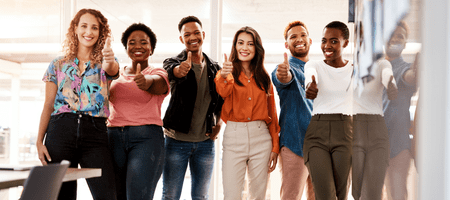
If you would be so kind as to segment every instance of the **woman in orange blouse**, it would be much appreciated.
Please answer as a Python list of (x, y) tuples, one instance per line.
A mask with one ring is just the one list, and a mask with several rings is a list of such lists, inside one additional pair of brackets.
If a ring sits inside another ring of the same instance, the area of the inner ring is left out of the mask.
[(265, 194), (267, 186), (268, 173), (272, 172), (276, 166), (279, 149), (279, 141), (278, 134), (280, 130), (278, 122), (273, 91), (273, 87), (269, 76), (263, 65), (264, 59), (264, 51), (259, 34), (252, 27), (243, 27), (235, 33), (230, 59), (228, 60), (226, 54), (222, 69), (215, 78), (216, 88), (218, 92), (224, 99), (224, 104), (222, 110), (221, 118), (227, 125), (224, 133), (222, 166), (224, 194), (224, 199), (242, 199), (243, 186), (246, 170), (248, 168), (249, 187), (250, 199), (265, 199)]

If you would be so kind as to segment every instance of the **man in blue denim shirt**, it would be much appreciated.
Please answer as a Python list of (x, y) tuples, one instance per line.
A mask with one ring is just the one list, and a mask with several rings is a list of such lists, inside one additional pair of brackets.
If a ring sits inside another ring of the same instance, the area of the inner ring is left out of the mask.
[(272, 72), (272, 80), (277, 90), (280, 100), (280, 105), (281, 109), (280, 113), (279, 122), (281, 128), (280, 137), (280, 159), (282, 176), (281, 195), (281, 200), (290, 199), (301, 199), (303, 191), (308, 175), (308, 171), (304, 163), (303, 156), (303, 145), (305, 133), (310, 121), (313, 103), (311, 100), (305, 98), (305, 88), (304, 83), (305, 79), (304, 72), (304, 65), (309, 59), (309, 49), (312, 41), (309, 37), (309, 33), (304, 23), (297, 21), (289, 23), (284, 32), (285, 41), (285, 47), (290, 50), (292, 55), (288, 57), (286, 53), (284, 55), (284, 62), (278, 65), (276, 69)]
[(384, 116), (389, 133), (390, 153), (390, 158), (385, 180), (386, 190), (389, 195), (392, 199), (407, 199), (407, 182), (412, 156), (411, 152), (410, 125), (410, 106), (411, 98), (416, 91), (416, 78), (417, 60), (413, 64), (403, 61), (402, 52), (405, 49), (409, 32), (409, 26), (403, 21), (401, 21), (393, 34), (386, 48), (386, 59), (391, 62), (394, 77), (398, 87), (398, 97), (394, 100), (389, 100), (385, 90), (383, 94), (383, 102)]

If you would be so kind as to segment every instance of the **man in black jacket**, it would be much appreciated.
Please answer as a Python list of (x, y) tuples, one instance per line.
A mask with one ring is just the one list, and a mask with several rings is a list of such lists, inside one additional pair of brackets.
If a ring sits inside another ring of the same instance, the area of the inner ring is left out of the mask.
[(205, 33), (202, 29), (201, 21), (197, 17), (189, 16), (182, 19), (178, 26), (181, 35), (180, 40), (187, 48), (175, 57), (169, 58), (164, 61), (163, 66), (168, 73), (171, 91), (171, 98), (164, 118), (165, 148), (166, 152), (163, 176), (163, 200), (168, 199), (174, 199), (179, 200), (188, 162), (191, 172), (191, 195), (192, 199), (208, 199), (208, 190), (212, 173), (214, 161), (214, 142), (220, 130), (221, 124), (220, 115), (223, 99), (218, 95), (214, 81), (216, 74), (220, 69), (219, 65), (208, 57), (202, 51), (202, 45), (205, 37)]

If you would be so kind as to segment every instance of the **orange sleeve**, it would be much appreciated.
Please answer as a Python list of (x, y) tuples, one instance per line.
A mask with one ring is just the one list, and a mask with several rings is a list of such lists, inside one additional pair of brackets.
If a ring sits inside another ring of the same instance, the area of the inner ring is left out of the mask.
[(280, 147), (279, 146), (279, 136), (280, 128), (277, 116), (276, 106), (275, 101), (272, 83), (270, 85), (268, 101), (268, 109), (269, 118), (271, 118), (269, 123), (268, 124), (269, 131), (272, 138), (272, 152), (279, 154)]
[(230, 117), (232, 108), (232, 94), (234, 82), (234, 78), (233, 78), (232, 74), (229, 74), (225, 80), (220, 74), (221, 70), (219, 70), (216, 75), (215, 80), (214, 78), (217, 93), (224, 99), (224, 103), (222, 106), (221, 114), (221, 118), (226, 124)]
[(232, 75), (233, 74), (228, 74), (227, 78), (225, 80), (220, 74), (221, 70), (219, 70), (216, 75), (215, 79), (214, 80), (216, 84), (216, 89), (218, 93), (221, 97), (225, 98), (231, 95), (233, 89), (234, 79)]

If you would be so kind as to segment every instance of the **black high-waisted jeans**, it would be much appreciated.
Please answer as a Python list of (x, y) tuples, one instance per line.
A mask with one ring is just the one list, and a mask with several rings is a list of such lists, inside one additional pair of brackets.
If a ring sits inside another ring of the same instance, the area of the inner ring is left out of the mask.
[[(51, 159), (51, 163), (59, 163), (63, 160), (67, 160), (71, 162), (70, 167), (78, 167), (78, 163), (83, 168), (102, 168), (102, 177), (86, 179), (94, 200), (116, 200), (116, 193), (112, 157), (111, 153), (108, 147), (108, 140), (106, 122), (106, 118), (96, 117), (82, 114), (66, 113), (56, 115), (51, 116), (47, 130), (45, 144), (50, 155)], [(58, 199), (61, 200), (76, 200), (77, 184), (75, 180), (71, 182), (63, 182)]]

